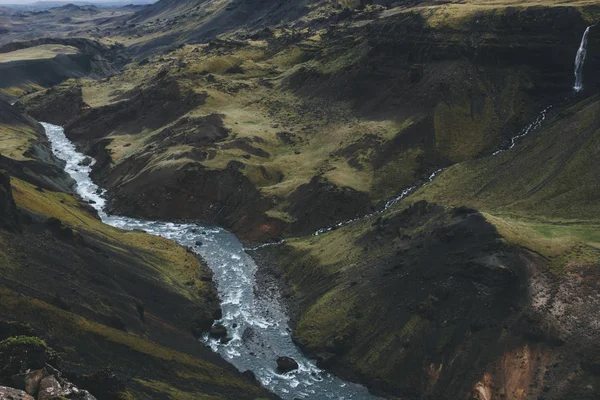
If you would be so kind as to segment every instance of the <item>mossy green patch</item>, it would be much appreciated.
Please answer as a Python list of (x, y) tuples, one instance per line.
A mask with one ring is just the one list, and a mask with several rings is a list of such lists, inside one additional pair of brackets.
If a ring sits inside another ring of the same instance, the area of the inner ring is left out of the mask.
[(38, 337), (26, 336), (16, 336), (14, 337), (10, 337), (0, 342), (0, 351), (15, 347), (36, 347), (47, 348), (46, 342)]
[(0, 124), (0, 154), (9, 158), (20, 161), (30, 160), (30, 157), (25, 156), (25, 154), (30, 148), (32, 143), (38, 139), (38, 138), (35, 132), (31, 127), (24, 124), (12, 125)]
[(56, 57), (59, 55), (70, 55), (75, 54), (79, 51), (74, 47), (55, 44), (50, 44), (48, 45), (44, 45), (36, 46), (14, 51), (0, 54), (0, 63), (5, 63), (17, 61), (31, 60), (48, 59)]
[(413, 315), (407, 322), (404, 326), (400, 332), (400, 336), (407, 338), (409, 338), (415, 334), (417, 332), (418, 328), (422, 322), (422, 318), (418, 315)]
[(456, 327), (453, 325), (448, 325), (443, 328), (440, 336), (438, 341), (436, 345), (436, 348), (438, 352), (442, 352), (451, 341), (455, 331)]
[(316, 304), (309, 308), (303, 315), (296, 328), (296, 334), (302, 337), (312, 348), (325, 347), (328, 341), (332, 340), (341, 332), (347, 332), (352, 323), (352, 313), (356, 305), (346, 292), (339, 290), (332, 290), (319, 299)]
[(19, 264), (17, 259), (15, 258), (11, 248), (7, 245), (8, 241), (2, 237), (9, 234), (4, 234), (0, 232), (0, 270), (5, 269), (14, 269), (18, 268)]

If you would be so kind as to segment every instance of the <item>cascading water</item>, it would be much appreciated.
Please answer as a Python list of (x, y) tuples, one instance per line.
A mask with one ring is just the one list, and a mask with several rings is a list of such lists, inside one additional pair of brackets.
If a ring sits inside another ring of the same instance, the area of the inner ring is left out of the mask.
[[(191, 248), (203, 258), (212, 270), (222, 304), (223, 318), (218, 322), (226, 327), (232, 339), (227, 345), (205, 336), (205, 342), (241, 371), (252, 370), (262, 384), (284, 399), (348, 399), (361, 400), (376, 399), (364, 387), (343, 381), (317, 368), (313, 362), (304, 356), (292, 342), (287, 317), (281, 306), (277, 293), (271, 293), (267, 296), (257, 296), (254, 290), (254, 275), (257, 267), (251, 257), (246, 254), (240, 241), (232, 234), (220, 228), (158, 221), (149, 221), (113, 215), (104, 212), (105, 194), (90, 178), (91, 166), (83, 162), (87, 157), (77, 151), (75, 146), (65, 137), (63, 127), (42, 123), (52, 146), (53, 153), (60, 159), (66, 162), (65, 170), (76, 182), (77, 193), (95, 207), (104, 223), (126, 230), (140, 229), (151, 234), (164, 237)], [(292, 357), (299, 363), (299, 369), (286, 374), (279, 374), (276, 370), (276, 360), (278, 356)], [(198, 241), (202, 242), (202, 247), (195, 246)]]
[(575, 92), (581, 92), (583, 89), (583, 69), (587, 53), (587, 48), (588, 38), (590, 30), (594, 25), (587, 27), (583, 34), (581, 42), (576, 55), (574, 67), (574, 72), (575, 80), (573, 88)]

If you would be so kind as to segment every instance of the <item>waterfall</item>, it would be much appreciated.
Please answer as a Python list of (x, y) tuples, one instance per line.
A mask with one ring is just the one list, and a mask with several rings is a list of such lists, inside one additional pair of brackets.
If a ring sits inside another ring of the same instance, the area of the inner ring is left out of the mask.
[(587, 52), (588, 35), (590, 30), (594, 25), (593, 25), (586, 28), (581, 41), (580, 46), (577, 52), (575, 60), (575, 70), (574, 68), (575, 82), (573, 88), (575, 92), (579, 92), (583, 90), (583, 68)]

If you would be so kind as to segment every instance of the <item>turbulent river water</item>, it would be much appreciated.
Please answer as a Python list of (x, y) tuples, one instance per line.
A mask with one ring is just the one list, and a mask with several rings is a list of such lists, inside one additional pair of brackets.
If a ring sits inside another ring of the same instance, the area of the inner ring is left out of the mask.
[[(215, 351), (241, 371), (252, 370), (263, 385), (284, 399), (376, 399), (364, 387), (344, 381), (317, 368), (313, 361), (304, 356), (292, 342), (287, 318), (276, 292), (261, 296), (256, 295), (254, 277), (257, 267), (252, 258), (245, 252), (242, 244), (232, 233), (220, 228), (193, 224), (143, 220), (109, 214), (105, 212), (105, 191), (97, 186), (90, 177), (91, 165), (85, 165), (86, 156), (78, 152), (65, 135), (62, 127), (45, 123), (42, 124), (51, 143), (53, 154), (66, 163), (65, 170), (76, 182), (76, 190), (79, 195), (95, 207), (104, 223), (126, 230), (140, 229), (154, 235), (164, 237), (191, 248), (204, 259), (213, 272), (221, 302), (223, 317), (219, 322), (226, 327), (232, 340), (227, 345), (206, 336), (203, 340)], [(299, 370), (280, 375), (276, 370), (276, 359), (280, 356), (292, 357), (299, 363)]]

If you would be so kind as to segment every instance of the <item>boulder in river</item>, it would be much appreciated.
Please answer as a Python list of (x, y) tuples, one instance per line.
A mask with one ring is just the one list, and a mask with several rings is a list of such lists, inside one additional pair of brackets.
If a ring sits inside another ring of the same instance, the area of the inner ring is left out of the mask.
[(82, 160), (82, 161), (77, 164), (80, 166), (88, 166), (92, 164), (92, 159), (89, 157), (87, 157)]
[(298, 363), (293, 359), (289, 357), (284, 356), (277, 358), (277, 368), (278, 372), (282, 373), (286, 373), (295, 370), (297, 370), (299, 367)]
[(209, 333), (212, 338), (221, 339), (227, 337), (227, 328), (224, 326), (220, 324), (217, 325), (211, 328)]

